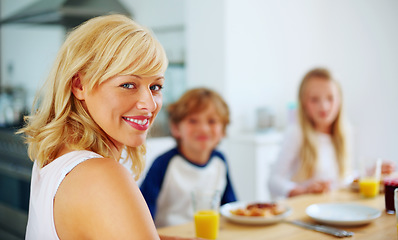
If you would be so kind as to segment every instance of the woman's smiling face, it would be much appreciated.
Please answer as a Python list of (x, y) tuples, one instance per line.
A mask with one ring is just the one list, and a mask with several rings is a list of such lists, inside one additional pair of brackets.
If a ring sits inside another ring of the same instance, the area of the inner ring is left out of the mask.
[(109, 79), (99, 85), (90, 91), (87, 91), (87, 86), (83, 86), (79, 89), (74, 88), (74, 94), (78, 99), (83, 101), (87, 110), (93, 119), (106, 134), (115, 147), (119, 150), (124, 146), (136, 147), (142, 145), (145, 141), (148, 130), (160, 110), (162, 106), (162, 94), (161, 90), (164, 82), (163, 74), (149, 77), (144, 77), (133, 75), (126, 76), (117, 76)]

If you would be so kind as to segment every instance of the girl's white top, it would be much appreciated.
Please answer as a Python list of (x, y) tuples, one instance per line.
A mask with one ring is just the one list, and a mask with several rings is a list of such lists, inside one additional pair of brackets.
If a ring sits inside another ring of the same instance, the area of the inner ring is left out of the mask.
[(51, 240), (59, 240), (55, 227), (53, 209), (54, 198), (59, 186), (65, 177), (75, 166), (84, 161), (91, 158), (102, 158), (102, 156), (90, 151), (81, 150), (83, 151), (74, 151), (66, 154), (56, 159), (44, 167), (40, 169), (35, 162), (32, 169), (31, 186), (28, 221), (26, 235), (25, 239), (30, 240), (42, 239)]
[[(291, 190), (299, 184), (294, 181), (292, 179), (299, 169), (300, 163), (299, 153), (302, 142), (302, 133), (298, 125), (294, 125), (289, 128), (286, 133), (285, 139), (282, 145), (281, 151), (270, 172), (269, 187), (272, 199), (276, 200), (280, 198), (286, 198)], [(339, 170), (335, 151), (332, 140), (330, 135), (322, 133), (317, 133), (318, 143), (318, 156), (319, 160), (317, 168), (313, 177), (305, 182), (301, 183), (300, 184), (305, 184), (315, 180), (320, 180), (331, 181), (332, 189), (339, 187), (342, 183), (339, 178)]]

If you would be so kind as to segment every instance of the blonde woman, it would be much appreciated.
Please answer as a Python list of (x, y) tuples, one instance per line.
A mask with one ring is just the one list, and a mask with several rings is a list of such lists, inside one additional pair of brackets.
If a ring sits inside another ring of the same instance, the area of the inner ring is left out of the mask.
[(162, 105), (162, 95), (161, 90), (164, 83), (163, 75), (169, 63), (162, 47), (149, 31), (123, 15), (110, 15), (91, 19), (70, 33), (60, 50), (42, 92), (37, 101), (39, 105), (38, 109), (33, 109), (32, 115), (26, 118), (26, 126), (19, 132), (25, 134), (28, 144), (29, 157), (34, 161), (32, 172), (30, 203), (26, 239), (159, 239), (158, 235), (145, 202), (132, 176), (119, 162), (123, 148), (128, 154), (128, 159), (132, 161), (132, 169), (137, 180), (144, 166), (145, 142), (147, 133)]

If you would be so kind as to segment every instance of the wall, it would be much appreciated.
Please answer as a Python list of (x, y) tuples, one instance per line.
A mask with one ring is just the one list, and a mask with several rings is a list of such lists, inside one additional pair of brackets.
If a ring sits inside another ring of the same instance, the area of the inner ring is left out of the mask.
[[(8, 24), (1, 26), (1, 44), (0, 48), (2, 57), (0, 78), (3, 85), (18, 86), (22, 85), (28, 90), (27, 103), (31, 107), (35, 93), (42, 84), (47, 76), (52, 63), (55, 59), (57, 52), (64, 40), (66, 31), (63, 26), (36, 25), (28, 24)], [(166, 1), (158, 0), (148, 0), (144, 1), (134, 0), (118, 0), (129, 9), (133, 16), (138, 22), (154, 31), (159, 40), (163, 45), (168, 55), (171, 64), (182, 64), (184, 60), (184, 29), (183, 0), (170, 0)], [(1, 0), (0, 4), (0, 15), (2, 19), (39, 0), (13, 1), (15, 0)], [(171, 67), (167, 75), (174, 78), (174, 86), (181, 82), (185, 76), (180, 67)], [(177, 86), (175, 91), (165, 88), (166, 101), (175, 101), (176, 95), (183, 91)]]
[(129, 9), (133, 16), (133, 18), (143, 25), (148, 27), (153, 30), (159, 40), (163, 45), (168, 55), (169, 60), (173, 63), (182, 63), (184, 60), (185, 39), (184, 16), (184, 0), (146, 0), (144, 1), (140, 0), (118, 0)]
[[(284, 128), (287, 124), (287, 105), (296, 100), (296, 90), (300, 80), (307, 70), (316, 66), (327, 66), (342, 84), (346, 111), (355, 131), (355, 160), (368, 156), (381, 156), (398, 162), (398, 150), (395, 143), (398, 132), (398, 97), (396, 76), (398, 76), (398, 29), (395, 25), (398, 21), (398, 2), (393, 0), (371, 1), (373, 0), (329, 1), (306, 0), (300, 1), (289, 0), (273, 1), (247, 0), (243, 2), (238, 0), (218, 1), (210, 9), (211, 1), (193, 1), (187, 1), (187, 26), (193, 27), (187, 29), (187, 60), (195, 58), (195, 64), (189, 61), (187, 71), (188, 81), (192, 86), (202, 82), (222, 92), (231, 107), (232, 117), (231, 134), (238, 134), (242, 132), (253, 131), (255, 126), (255, 113), (257, 108), (267, 106), (275, 110), (277, 127)], [(194, 40), (199, 35), (210, 38), (215, 38), (215, 42)], [(211, 49), (205, 51), (191, 49)], [(218, 39), (223, 39), (221, 44)]]
[(199, 1), (189, 0), (186, 3), (185, 17), (186, 31), (186, 56), (187, 78), (187, 84), (188, 88), (203, 86), (209, 86), (221, 93), (225, 98), (230, 85), (225, 71), (226, 61), (225, 57), (226, 53), (226, 49), (225, 45), (227, 41), (225, 38), (225, 1), (221, 0), (216, 1), (208, 0)]
[[(3, 85), (14, 86), (23, 86), (27, 91), (27, 100), (29, 107), (32, 104), (35, 93), (43, 82), (47, 76), (49, 69), (64, 38), (65, 30), (62, 26), (41, 26), (26, 24), (8, 24), (1, 26), (1, 50), (2, 62), (0, 77)], [(18, 1), (2, 0), (1, 5), (1, 16), (5, 17), (35, 1)]]
[[(189, 0), (156, 0), (140, 1), (120, 0), (129, 7), (140, 23), (154, 29), (156, 34), (170, 52), (176, 56), (177, 62), (185, 58), (187, 72), (186, 87), (203, 85), (213, 87), (226, 98), (231, 108), (232, 123), (229, 129), (231, 135), (253, 131), (255, 124), (255, 113), (257, 108), (267, 106), (273, 109), (276, 114), (277, 126), (283, 129), (287, 124), (287, 104), (295, 101), (297, 85), (306, 71), (315, 66), (319, 65), (328, 66), (344, 86), (344, 101), (348, 116), (356, 129), (356, 158), (378, 155), (398, 161), (398, 149), (395, 145), (395, 137), (398, 133), (398, 92), (398, 83), (395, 76), (398, 76), (398, 29), (395, 25), (398, 21), (398, 0), (353, 0), (349, 1), (339, 0), (330, 1), (304, 0), (300, 1), (288, 0), (273, 1), (253, 0), (242, 1), (236, 0), (205, 0), (201, 1)], [(32, 97), (38, 84), (43, 81), (63, 39), (64, 31), (59, 28), (41, 28), (20, 25), (10, 28), (2, 26), (2, 79), (9, 79), (6, 70), (9, 62), (15, 63), (11, 83), (18, 82), (27, 86)], [(2, 13), (15, 11), (23, 4), (27, 4), (32, 1), (1, 0)], [(161, 31), (164, 26), (178, 31)]]

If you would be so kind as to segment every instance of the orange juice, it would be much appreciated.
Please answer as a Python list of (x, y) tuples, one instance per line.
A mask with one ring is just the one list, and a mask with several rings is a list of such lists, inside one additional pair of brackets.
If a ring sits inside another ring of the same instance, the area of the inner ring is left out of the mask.
[(363, 178), (359, 180), (359, 185), (360, 193), (365, 197), (373, 197), (377, 196), (379, 192), (379, 188), (380, 182), (378, 179), (374, 178)]
[(196, 231), (196, 236), (200, 238), (211, 239), (217, 239), (218, 235), (219, 223), (219, 214), (217, 211), (213, 210), (200, 210), (195, 213), (194, 218), (195, 225)]

